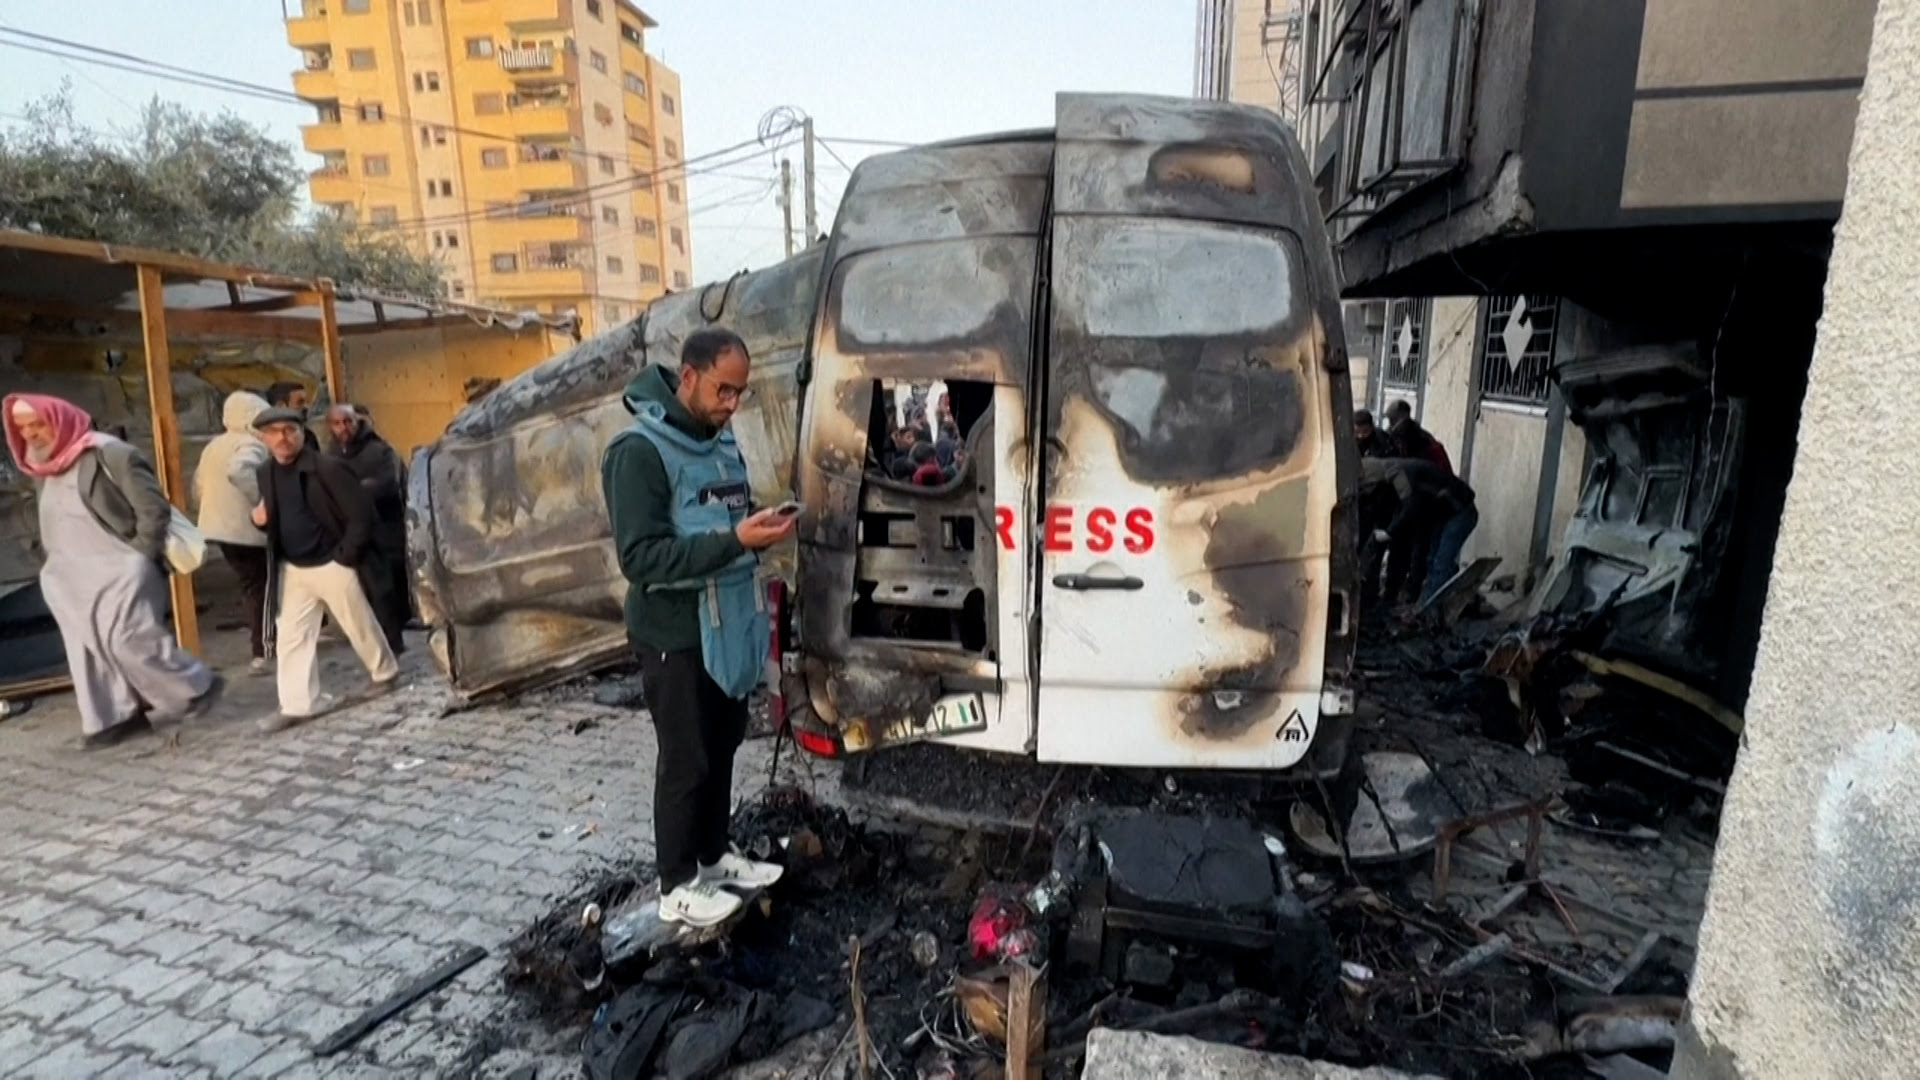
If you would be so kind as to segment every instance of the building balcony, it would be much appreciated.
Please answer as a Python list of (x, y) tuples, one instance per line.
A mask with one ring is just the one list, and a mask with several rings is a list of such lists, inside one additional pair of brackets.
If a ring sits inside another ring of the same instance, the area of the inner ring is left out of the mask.
[(523, 157), (515, 167), (513, 174), (515, 185), (522, 190), (542, 190), (571, 189), (585, 186), (581, 159), (568, 155), (555, 160), (529, 160)]
[(519, 300), (577, 295), (585, 292), (586, 271), (582, 268), (544, 269), (528, 269), (524, 267), (515, 272), (493, 272), (489, 265), (483, 264), (481, 270), (483, 281), (480, 291), (488, 299), (511, 306)]
[(499, 5), (501, 19), (512, 29), (556, 29), (566, 26), (566, 14), (563, 10), (564, 0), (504, 0)]
[(294, 91), (298, 96), (312, 100), (336, 99), (340, 97), (336, 73), (330, 67), (316, 70), (298, 70), (293, 73), (293, 83)]
[(315, 13), (289, 18), (286, 22), (288, 43), (295, 48), (309, 48), (330, 45), (331, 39), (324, 8)]
[(551, 72), (556, 67), (557, 59), (555, 50), (547, 47), (507, 48), (498, 51), (498, 59), (503, 70), (516, 74), (534, 72), (542, 73)]
[(347, 133), (344, 125), (336, 121), (331, 123), (325, 122), (303, 125), (301, 129), (303, 149), (316, 154), (341, 153), (348, 149)]
[(583, 215), (588, 211), (583, 197), (577, 215), (572, 208), (553, 212), (529, 210), (525, 207), (516, 207), (490, 215), (484, 220), (488, 230), (488, 243), (498, 249), (512, 248), (517, 250), (525, 245), (584, 241), (588, 237), (587, 219)]
[(337, 166), (324, 166), (311, 174), (309, 182), (311, 201), (317, 205), (348, 203), (358, 203), (360, 185), (351, 177), (345, 165)]
[(550, 104), (529, 103), (518, 105), (510, 109), (508, 128), (510, 134), (519, 137), (569, 137), (573, 134), (572, 127), (573, 110), (564, 100)]

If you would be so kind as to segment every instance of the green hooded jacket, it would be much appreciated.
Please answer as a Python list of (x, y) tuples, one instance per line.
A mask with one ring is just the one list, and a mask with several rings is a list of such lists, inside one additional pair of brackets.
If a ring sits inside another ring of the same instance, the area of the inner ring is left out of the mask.
[[(601, 478), (619, 565), (628, 585), (624, 611), (629, 640), (635, 649), (675, 652), (700, 649), (697, 592), (688, 590), (648, 590), (646, 586), (667, 584), (710, 575), (737, 559), (746, 550), (731, 531), (684, 537), (676, 531), (673, 520), (674, 495), (658, 450), (647, 438), (627, 437), (614, 439), (602, 457)], [(623, 397), (631, 413), (639, 402), (650, 401), (663, 405), (669, 424), (703, 440), (714, 432), (694, 419), (677, 397), (678, 373), (657, 365), (646, 368), (628, 384)]]

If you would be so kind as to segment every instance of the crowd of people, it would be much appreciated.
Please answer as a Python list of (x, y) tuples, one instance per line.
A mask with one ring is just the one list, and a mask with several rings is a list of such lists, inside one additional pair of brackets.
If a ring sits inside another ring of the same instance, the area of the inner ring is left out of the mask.
[[(266, 731), (281, 730), (327, 712), (340, 702), (319, 685), (318, 644), (325, 619), (337, 626), (368, 671), (375, 695), (396, 686), (405, 630), (413, 620), (406, 574), (405, 465), (397, 452), (378, 435), (366, 410), (343, 402), (326, 410), (329, 447), (309, 428), (309, 391), (289, 382), (228, 395), (222, 406), (222, 431), (206, 444), (192, 477), (193, 527), (227, 566), (240, 589), (254, 676), (276, 675), (278, 712), (259, 724)], [(168, 542), (177, 525), (151, 459), (72, 403), (43, 394), (13, 394), (0, 407), (8, 447), (17, 465), (37, 486), (40, 536), (47, 557), (40, 574), (41, 591), (60, 631), (81, 712), (84, 748), (104, 747), (148, 730), (177, 734), (177, 724), (212, 707), (226, 684), (209, 665), (181, 647), (168, 624)]]
[(1433, 597), (1457, 572), (1461, 552), (1478, 522), (1474, 491), (1456, 475), (1445, 447), (1413, 418), (1411, 404), (1399, 399), (1386, 407), (1387, 428), (1376, 427), (1372, 414), (1364, 409), (1354, 412), (1353, 427), (1361, 459), (1361, 497), (1363, 596), (1381, 599), (1389, 609), (1405, 600), (1423, 602)]
[(896, 481), (924, 487), (941, 487), (955, 479), (965, 468), (967, 452), (963, 436), (952, 414), (950, 397), (941, 396), (930, 411), (924, 398), (917, 398), (909, 408), (903, 424), (889, 411), (887, 437), (880, 447), (874, 463), (882, 474)]

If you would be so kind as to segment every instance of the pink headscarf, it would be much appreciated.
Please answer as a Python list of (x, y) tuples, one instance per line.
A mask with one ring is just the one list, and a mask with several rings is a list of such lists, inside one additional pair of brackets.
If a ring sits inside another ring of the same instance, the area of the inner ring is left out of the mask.
[[(34, 477), (45, 478), (61, 474), (73, 467), (83, 453), (105, 441), (106, 437), (93, 431), (91, 418), (86, 411), (64, 400), (41, 394), (9, 394), (0, 408), (0, 421), (4, 422), (7, 444), (15, 461), (23, 471)], [(27, 406), (53, 429), (56, 441), (52, 452), (44, 460), (34, 460), (13, 416), (16, 406)]]

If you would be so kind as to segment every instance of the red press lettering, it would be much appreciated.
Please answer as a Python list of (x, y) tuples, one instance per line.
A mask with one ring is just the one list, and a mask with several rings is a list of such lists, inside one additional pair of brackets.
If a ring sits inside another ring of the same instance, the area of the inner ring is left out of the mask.
[(1116, 515), (1113, 509), (1106, 507), (1097, 507), (1088, 512), (1086, 521), (1088, 537), (1086, 547), (1088, 551), (1097, 554), (1111, 551), (1114, 544), (1113, 526), (1116, 522)]
[(1012, 507), (998, 506), (995, 509), (995, 529), (1003, 550), (1011, 551), (1015, 549), (1014, 531), (1015, 521), (1015, 515)]
[(1050, 505), (1045, 509), (1044, 547), (1047, 552), (1070, 552), (1073, 548), (1073, 536), (1072, 509), (1066, 506)]
[(1156, 539), (1153, 527), (1153, 514), (1150, 509), (1142, 507), (1129, 510), (1125, 520), (1128, 533), (1125, 543), (1128, 550), (1135, 554), (1142, 554), (1152, 549)]

